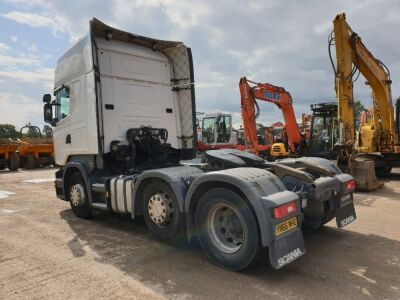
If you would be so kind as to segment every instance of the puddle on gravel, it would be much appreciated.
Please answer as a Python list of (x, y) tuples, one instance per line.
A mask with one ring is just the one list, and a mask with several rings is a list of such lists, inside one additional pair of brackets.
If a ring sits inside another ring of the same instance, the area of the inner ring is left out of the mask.
[(25, 210), (27, 210), (27, 208), (24, 208), (20, 209), (0, 209), (0, 214), (10, 214), (18, 212)]
[(50, 182), (54, 182), (55, 179), (53, 178), (38, 178), (36, 179), (32, 179), (21, 181), (24, 183), (41, 183)]
[(14, 195), (16, 193), (4, 190), (0, 190), (0, 199), (6, 198), (10, 196), (10, 195)]

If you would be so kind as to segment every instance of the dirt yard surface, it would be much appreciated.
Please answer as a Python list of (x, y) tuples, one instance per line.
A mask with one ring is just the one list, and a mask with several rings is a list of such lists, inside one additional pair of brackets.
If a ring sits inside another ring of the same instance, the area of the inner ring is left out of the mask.
[(187, 245), (183, 236), (180, 244), (163, 243), (151, 236), (141, 220), (132, 220), (114, 215), (102, 215), (90, 220), (79, 219), (74, 216), (67, 202), (58, 200), (55, 196), (53, 178), (55, 169), (42, 169), (32, 171), (0, 172), (0, 299), (33, 299), (37, 298), (58, 299), (72, 298), (121, 299), (125, 298), (148, 299), (168, 298), (179, 299), (265, 299), (269, 298), (286, 299), (400, 299), (400, 170), (385, 182), (385, 187), (374, 193), (358, 193), (355, 198), (358, 220), (341, 231), (332, 223), (317, 231), (304, 235), (308, 253), (297, 261), (278, 271), (271, 268), (266, 262), (244, 272), (229, 272), (211, 264), (197, 247)]

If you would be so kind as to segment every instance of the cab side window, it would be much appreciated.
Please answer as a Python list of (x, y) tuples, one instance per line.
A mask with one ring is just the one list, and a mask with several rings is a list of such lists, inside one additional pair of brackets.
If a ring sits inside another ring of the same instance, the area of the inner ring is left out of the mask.
[(70, 91), (69, 87), (63, 87), (56, 92), (57, 112), (57, 117), (58, 121), (60, 121), (65, 118), (70, 114)]

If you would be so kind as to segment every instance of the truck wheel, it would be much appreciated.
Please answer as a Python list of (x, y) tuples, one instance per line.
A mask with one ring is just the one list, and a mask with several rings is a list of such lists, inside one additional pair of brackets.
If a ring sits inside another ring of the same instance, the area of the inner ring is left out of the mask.
[(322, 224), (320, 225), (323, 225), (329, 222), (333, 219), (336, 217), (334, 216), (336, 216), (334, 211), (332, 212), (331, 212), (327, 214), (324, 215), (321, 222)]
[(375, 168), (375, 172), (377, 176), (378, 177), (384, 177), (389, 176), (392, 170), (392, 167), (377, 167)]
[(90, 218), (92, 215), (85, 182), (82, 176), (79, 172), (74, 172), (69, 181), (67, 195), (72, 210), (77, 217), (82, 218)]
[(250, 208), (241, 196), (226, 188), (215, 188), (210, 190), (202, 196), (196, 209), (195, 216), (197, 235), (200, 244), (207, 257), (216, 264), (230, 270), (242, 270), (249, 266), (259, 258), (262, 251), (256, 218)]
[(14, 153), (10, 156), (9, 167), (10, 171), (14, 171), (18, 169), (20, 166), (20, 157), (18, 153)]
[(154, 235), (162, 239), (172, 238), (177, 236), (183, 228), (185, 221), (184, 214), (180, 212), (176, 196), (168, 184), (160, 181), (154, 181), (147, 186), (144, 192), (142, 205), (144, 218), (147, 226)]
[(36, 164), (36, 162), (35, 158), (33, 154), (28, 154), (24, 156), (23, 157), (23, 167), (26, 169), (31, 169), (35, 168)]
[(321, 226), (329, 222), (334, 218), (336, 217), (335, 205), (329, 201), (325, 202), (324, 203), (324, 212), (323, 216), (321, 220)]
[[(309, 232), (319, 228), (323, 225), (323, 218), (315, 218), (305, 217), (302, 223), (302, 230), (305, 232)], [(329, 219), (328, 216), (327, 219)]]

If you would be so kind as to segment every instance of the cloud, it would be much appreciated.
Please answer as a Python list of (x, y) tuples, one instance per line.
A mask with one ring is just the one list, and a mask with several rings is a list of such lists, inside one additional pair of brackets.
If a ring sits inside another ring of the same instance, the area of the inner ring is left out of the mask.
[(16, 43), (18, 41), (18, 37), (16, 36), (10, 36), (10, 40), (14, 43)]
[(4, 53), (7, 52), (10, 48), (9, 46), (3, 43), (0, 43), (0, 53)]
[(33, 44), (31, 45), (26, 49), (30, 52), (37, 52), (38, 49), (37, 48), (36, 44)]
[(32, 71), (28, 71), (19, 69), (13, 70), (3, 71), (5, 70), (0, 70), (0, 78), (4, 78), (9, 79), (30, 83), (38, 83), (43, 85), (47, 89), (51, 89), (52, 87), (54, 76), (54, 69), (50, 68), (39, 68)]
[(131, 18), (132, 16), (139, 17), (144, 13), (157, 10), (168, 20), (180, 29), (186, 30), (194, 26), (198, 25), (201, 18), (209, 14), (212, 8), (207, 3), (203, 3), (200, 1), (185, 1), (163, 0), (140, 0), (136, 1), (124, 0), (115, 0), (115, 6), (114, 15), (117, 20), (120, 20), (125, 17)]
[(49, 0), (28, 0), (30, 1), (24, 0), (5, 0), (8, 2), (12, 4), (17, 4), (27, 6), (38, 6), (36, 5), (43, 6), (47, 6), (49, 2)]
[(2, 55), (0, 53), (0, 66), (12, 67), (18, 65), (30, 65), (28, 66), (35, 65), (39, 65), (39, 60), (35, 58), (29, 57), (19, 56), (21, 57), (16, 56)]
[(17, 11), (12, 11), (1, 15), (8, 19), (16, 22), (22, 24), (28, 25), (32, 27), (40, 27), (51, 28), (54, 36), (56, 36), (60, 33), (64, 33), (66, 28), (63, 28), (57, 20), (57, 18), (51, 18), (34, 13), (23, 12)]
[(329, 33), (332, 29), (332, 26), (330, 21), (326, 21), (322, 23), (317, 25), (314, 29), (316, 33), (321, 34), (325, 34)]
[(21, 93), (8, 93), (0, 92), (0, 101), (2, 108), (0, 111), (0, 117), (1, 123), (6, 124), (12, 124), (19, 128), (30, 122), (33, 124), (41, 124), (43, 106), (41, 102), (37, 101), (37, 99), (33, 99)]
[[(181, 1), (177, 0), (89, 0), (85, 1), (69, 0), (68, 5), (63, 0), (7, 0), (13, 8), (2, 15), (11, 23), (15, 22), (36, 28), (50, 28), (55, 37), (67, 35), (71, 43), (87, 32), (89, 20), (94, 17), (123, 30), (156, 38), (180, 40), (192, 48), (194, 62), (197, 109), (201, 111), (232, 111), (235, 117), (240, 117), (240, 99), (238, 83), (240, 77), (247, 76), (256, 81), (267, 82), (284, 87), (291, 92), (298, 117), (304, 112), (308, 112), (310, 104), (334, 99), (334, 78), (327, 51), (327, 37), (332, 28), (332, 21), (336, 14), (345, 11), (350, 25), (362, 38), (367, 47), (391, 69), (394, 97), (400, 94), (400, 67), (396, 45), (400, 44), (400, 36), (396, 31), (400, 24), (399, 10), (400, 2), (387, 0), (358, 2), (341, 0), (333, 1), (278, 1), (256, 0), (236, 2), (234, 6), (230, 0)], [(57, 37), (52, 43), (57, 52), (52, 52), (52, 57), (48, 59), (40, 51), (28, 53), (11, 61), (7, 53), (1, 53), (9, 63), (8, 68), (0, 68), (2, 80), (34, 81), (39, 84), (44, 75), (46, 84), (52, 81), (52, 72), (42, 70), (53, 66), (65, 46)], [(261, 122), (281, 121), (281, 113), (270, 105), (262, 105)], [(360, 78), (355, 86), (355, 97), (367, 103), (370, 98), (370, 91)], [(40, 36), (30, 44), (42, 45)], [(17, 63), (21, 58), (24, 63)]]

